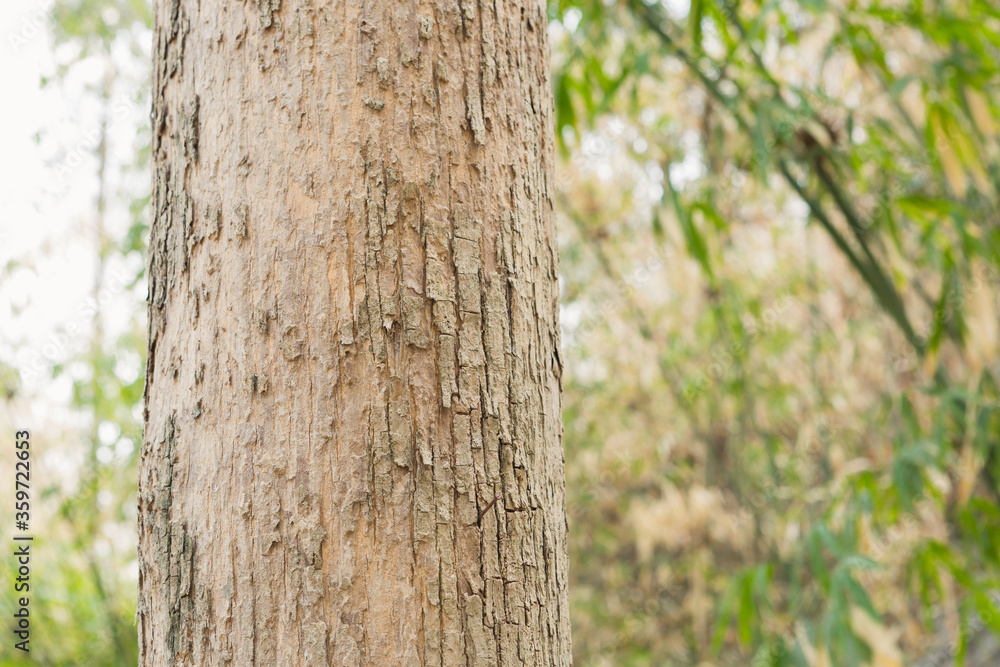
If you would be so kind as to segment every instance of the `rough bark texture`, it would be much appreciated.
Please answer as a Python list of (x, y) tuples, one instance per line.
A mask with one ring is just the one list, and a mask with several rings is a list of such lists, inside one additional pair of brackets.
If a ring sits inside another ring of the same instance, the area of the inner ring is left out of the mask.
[(156, 4), (153, 133), (153, 221), (151, 234), (146, 424), (139, 494), (140, 556), (139, 633), (143, 665), (568, 665), (570, 657), (557, 312), (557, 259), (552, 217), (552, 127), (544, 4), (533, 0), (386, 0), (231, 3), (220, 0), (161, 0)]

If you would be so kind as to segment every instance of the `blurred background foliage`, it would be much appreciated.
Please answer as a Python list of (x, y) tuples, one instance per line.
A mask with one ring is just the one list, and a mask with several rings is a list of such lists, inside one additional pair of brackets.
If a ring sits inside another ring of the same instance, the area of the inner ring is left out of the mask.
[[(16, 338), (26, 335), (5, 326), (4, 342), (22, 350), (19, 369), (12, 360), (0, 360), (0, 387), (4, 388), (5, 409), (0, 417), (5, 433), (24, 428), (24, 414), (43, 414), (32, 434), (32, 508), (31, 655), (13, 649), (12, 621), (14, 595), (8, 590), (0, 599), (5, 638), (0, 654), (0, 664), (119, 666), (138, 664), (138, 648), (134, 622), (137, 575), (135, 496), (142, 428), (145, 340), (145, 240), (148, 230), (149, 67), (151, 8), (146, 1), (73, 0), (26, 5), (23, 23), (5, 39), (15, 51), (38, 31), (50, 30), (54, 68), (38, 83), (73, 101), (74, 122), (83, 133), (80, 142), (68, 144), (57, 128), (44, 128), (34, 140), (51, 165), (57, 197), (78, 186), (86, 192), (87, 207), (65, 222), (65, 233), (30, 255), (16, 259), (1, 269), (0, 289), (20, 279), (19, 272), (39, 273), (47, 255), (60, 257), (61, 244), (90, 255), (89, 294), (76, 311), (63, 314), (66, 325), (46, 339)], [(8, 540), (12, 503), (5, 503), (1, 513), (3, 539)], [(34, 302), (21, 307), (45, 308), (45, 294), (34, 294)]]
[[(1000, 631), (1000, 452), (1000, 310), (1000, 108), (1000, 6), (993, 0), (551, 0), (549, 8), (558, 145), (557, 214), (561, 250), (565, 436), (575, 660), (579, 665), (998, 665), (991, 633)], [(95, 307), (86, 345), (50, 370), (72, 381), (72, 421), (46, 435), (74, 465), (66, 477), (42, 491), (52, 522), (38, 551), (50, 559), (38, 609), (48, 636), (37, 634), (38, 665), (135, 665), (135, 482), (141, 419), (144, 284), (141, 257), (147, 226), (148, 127), (139, 122), (126, 160), (110, 160), (105, 141), (96, 142), (89, 164), (97, 175), (92, 210), (81, 216), (95, 255), (94, 303), (114, 279), (138, 295), (124, 326)], [(106, 138), (121, 96), (148, 109), (149, 7), (140, 0), (65, 0), (49, 14), (59, 64), (48, 86), (75, 86), (80, 80), (104, 113), (97, 125)], [(0, 381), (10, 405), (27, 400), (16, 372), (5, 366)]]
[(564, 158), (559, 191), (567, 377), (565, 407), (575, 653), (580, 664), (899, 665), (928, 655), (935, 665), (965, 660), (997, 665), (980, 637), (1000, 624), (989, 592), (996, 590), (1000, 419), (997, 390), (998, 270), (998, 84), (1000, 4), (970, 0), (809, 1), (627, 0), (616, 2), (560, 0), (551, 4), (557, 131)]

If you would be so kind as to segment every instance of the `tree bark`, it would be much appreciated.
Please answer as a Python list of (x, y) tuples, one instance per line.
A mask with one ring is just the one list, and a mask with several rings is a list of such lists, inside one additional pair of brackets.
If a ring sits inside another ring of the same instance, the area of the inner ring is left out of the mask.
[(140, 569), (138, 612), (141, 665), (569, 665), (570, 655), (563, 458), (561, 445), (557, 254), (552, 215), (553, 134), (544, 3), (529, 0), (496, 3), (382, 0), (231, 3), (220, 0), (159, 0), (155, 7), (152, 222), (149, 267), (149, 332), (145, 424), (139, 495)]

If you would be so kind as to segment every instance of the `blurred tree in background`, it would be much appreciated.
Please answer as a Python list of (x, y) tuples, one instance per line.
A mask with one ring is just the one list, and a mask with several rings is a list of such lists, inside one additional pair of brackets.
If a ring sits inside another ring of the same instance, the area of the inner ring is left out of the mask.
[[(50, 160), (56, 197), (80, 187), (90, 205), (65, 223), (65, 234), (34, 255), (6, 265), (1, 280), (18, 280), (17, 272), (37, 273), (47, 254), (59, 256), (62, 244), (92, 256), (89, 295), (76, 311), (64, 314), (64, 325), (47, 339), (6, 341), (20, 348), (18, 376), (6, 386), (7, 409), (2, 420), (8, 433), (22, 426), (33, 405), (43, 413), (42, 430), (33, 429), (32, 532), (34, 536), (31, 591), (32, 636), (30, 656), (21, 656), (7, 640), (0, 655), (0, 664), (73, 665), (136, 665), (138, 653), (134, 622), (137, 568), (135, 491), (141, 436), (145, 341), (144, 277), (148, 192), (148, 79), (150, 10), (145, 1), (115, 2), (82, 0), (27, 6), (23, 25), (51, 31), (55, 68), (40, 84), (74, 101), (73, 133), (47, 128), (35, 138), (39, 149)], [(10, 590), (0, 600), (6, 637), (10, 638), (14, 598)], [(2, 508), (4, 532), (12, 524), (11, 503)], [(68, 405), (59, 405), (50, 397), (68, 387)], [(34, 294), (35, 306), (45, 309), (45, 294)], [(38, 395), (24, 394), (24, 385), (35, 387)], [(8, 34), (13, 49), (20, 45)]]
[[(1000, 7), (992, 0), (786, 0), (757, 2), (714, 0), (553, 0), (549, 6), (558, 133), (563, 156), (557, 192), (562, 256), (565, 437), (571, 542), (574, 651), (580, 665), (900, 665), (928, 655), (929, 664), (995, 664), (976, 654), (988, 630), (1000, 630), (1000, 611), (990, 594), (1000, 588), (1000, 416), (998, 346), (1000, 278), (1000, 109)], [(135, 664), (134, 499), (142, 389), (143, 311), (138, 297), (122, 323), (97, 306), (80, 352), (52, 367), (52, 376), (71, 379), (74, 420), (47, 435), (73, 463), (72, 473), (43, 492), (52, 517), (39, 552), (47, 557), (39, 602), (38, 665)], [(97, 174), (93, 210), (80, 213), (95, 255), (94, 303), (117, 281), (142, 296), (148, 128), (141, 124), (125, 158), (107, 151), (120, 100), (146, 110), (149, 11), (145, 2), (78, 0), (58, 3), (50, 16), (59, 68), (47, 86), (84, 87), (105, 120), (85, 164)], [(0, 378), (9, 401), (27, 400), (9, 369)]]

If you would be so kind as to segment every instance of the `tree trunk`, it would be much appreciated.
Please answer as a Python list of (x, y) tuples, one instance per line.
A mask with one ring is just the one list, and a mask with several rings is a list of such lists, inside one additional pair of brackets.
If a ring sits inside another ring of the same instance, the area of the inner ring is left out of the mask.
[(382, 0), (287, 1), (160, 0), (155, 8), (152, 221), (149, 273), (149, 336), (145, 430), (139, 493), (140, 571), (138, 618), (142, 665), (567, 665), (571, 663), (561, 421), (556, 237), (552, 219), (552, 122), (544, 3), (528, 0), (494, 3)]

